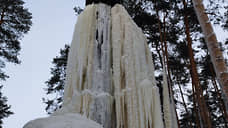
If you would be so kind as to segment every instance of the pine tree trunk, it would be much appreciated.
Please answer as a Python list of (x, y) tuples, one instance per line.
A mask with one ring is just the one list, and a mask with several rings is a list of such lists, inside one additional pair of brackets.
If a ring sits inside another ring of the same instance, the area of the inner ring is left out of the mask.
[(209, 67), (210, 71), (212, 74), (212, 78), (211, 79), (212, 85), (213, 85), (216, 92), (217, 97), (219, 100), (219, 105), (222, 111), (223, 116), (225, 121), (225, 126), (228, 127), (228, 123), (227, 120), (228, 122), (228, 117), (225, 105), (223, 99), (222, 101), (222, 97), (219, 89), (218, 88), (217, 83), (215, 79), (215, 73), (213, 67), (213, 66), (210, 62)]
[(219, 106), (222, 112), (223, 117), (225, 122), (224, 122), (226, 127), (228, 127), (227, 120), (228, 122), (228, 115), (227, 115), (225, 106), (220, 93), (216, 83), (216, 81), (213, 77), (212, 79), (211, 82), (212, 80), (212, 85), (213, 85), (216, 92), (217, 98), (218, 98)]
[(4, 21), (5, 13), (5, 9), (3, 9), (2, 13), (1, 11), (0, 20), (0, 26)]
[(164, 54), (166, 59), (166, 63), (168, 76), (168, 82), (170, 86), (168, 87), (170, 87), (171, 101), (173, 102), (172, 105), (175, 111), (176, 117), (178, 128), (180, 128), (180, 122), (178, 118), (178, 115), (176, 110), (176, 106), (174, 102), (174, 93), (172, 89), (172, 83), (173, 83), (171, 79), (171, 75), (169, 66), (168, 51), (166, 37), (166, 18), (168, 14), (166, 11), (165, 17), (163, 19), (163, 31), (164, 45), (165, 49), (164, 50)]
[(224, 102), (225, 102), (226, 110), (228, 110), (228, 77), (227, 66), (226, 66), (224, 58), (221, 51), (220, 50), (216, 36), (213, 30), (212, 26), (206, 13), (205, 14), (205, 10), (202, 0), (193, 0), (193, 3), (196, 14), (197, 14), (198, 20), (200, 24), (205, 37), (206, 43), (209, 50), (210, 55), (216, 74), (216, 76), (220, 85), (222, 89), (222, 93)]
[[(188, 19), (188, 17), (186, 13), (185, 12), (184, 21), (185, 27), (185, 31), (187, 38), (188, 51), (190, 60), (191, 68), (192, 83), (195, 87), (196, 95), (197, 99), (196, 99), (199, 106), (199, 110), (201, 119), (203, 126), (208, 127), (206, 128), (211, 128), (211, 122), (209, 117), (209, 113), (207, 108), (205, 100), (204, 101), (203, 91), (200, 85), (199, 79), (197, 71), (196, 64), (194, 58), (194, 54), (192, 48), (192, 40), (190, 34)], [(184, 8), (186, 11), (187, 7), (187, 3), (183, 0)]]
[(183, 103), (186, 113), (189, 115), (189, 114), (186, 103), (184, 99), (183, 92), (179, 83), (178, 84), (178, 85), (180, 92)]
[[(188, 116), (190, 116), (190, 114), (187, 108), (187, 105), (184, 99), (183, 90), (182, 92), (181, 86), (178, 82), (179, 91), (180, 89), (181, 99), (182, 99), (185, 110)], [(192, 122), (193, 121), (189, 120), (189, 126), (192, 128)]]
[[(166, 127), (169, 128), (169, 127), (176, 128), (180, 128), (179, 120), (178, 117), (174, 101), (172, 89), (171, 85), (171, 81), (170, 76), (168, 64), (168, 53), (167, 51), (165, 52), (167, 49), (167, 45), (165, 46), (165, 50), (164, 51), (164, 46), (166, 43), (165, 30), (165, 20), (167, 16), (168, 13), (167, 12), (163, 18), (163, 23), (162, 25), (161, 21), (160, 21), (157, 7), (155, 7), (156, 9), (156, 13), (158, 20), (158, 25), (160, 36), (161, 49), (162, 55), (164, 57), (160, 58), (160, 59), (163, 69), (163, 84), (167, 79), (167, 83), (168, 89), (166, 93), (170, 94), (169, 95), (169, 101), (168, 101), (170, 106), (169, 111), (170, 112), (174, 115), (169, 115), (165, 112), (167, 109), (165, 111), (165, 103), (164, 92), (163, 94), (163, 103), (164, 101), (163, 107), (165, 122)], [(172, 121), (172, 123), (171, 123), (165, 118), (169, 117), (171, 117)], [(161, 26), (164, 25), (163, 28), (163, 33), (161, 28)], [(163, 91), (165, 90), (165, 88), (163, 85)], [(168, 73), (168, 77), (167, 78), (167, 74), (166, 76), (167, 72)], [(159, 52), (160, 54), (160, 51)]]
[(163, 43), (163, 34), (161, 30), (161, 20), (160, 22), (158, 11), (156, 7), (156, 13), (158, 20), (158, 25), (160, 37), (159, 35), (160, 39), (161, 46), (160, 44), (161, 48), (162, 49), (158, 50), (159, 43), (156, 47), (156, 50), (158, 53), (161, 65), (162, 65), (162, 67), (166, 65), (163, 65), (163, 58), (161, 56), (160, 51), (162, 52), (163, 57), (164, 57)]
[[(194, 121), (193, 119), (195, 118), (196, 121), (195, 120), (196, 126), (198, 128), (202, 127), (201, 126), (200, 121), (199, 117), (200, 119), (198, 111), (196, 104), (196, 97), (194, 85), (192, 83), (192, 89), (193, 103), (193, 112), (195, 112), (191, 115), (193, 116), (192, 119)], [(195, 117), (194, 116), (195, 113)]]

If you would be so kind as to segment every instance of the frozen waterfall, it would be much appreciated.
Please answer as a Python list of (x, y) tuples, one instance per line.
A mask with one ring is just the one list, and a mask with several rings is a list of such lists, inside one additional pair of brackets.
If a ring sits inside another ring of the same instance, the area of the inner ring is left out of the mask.
[[(98, 127), (110, 128), (176, 128), (175, 121), (173, 118), (172, 113), (163, 115), (161, 107), (159, 90), (156, 85), (156, 81), (154, 77), (154, 68), (150, 50), (149, 50), (146, 39), (140, 28), (136, 25), (127, 12), (122, 6), (117, 4), (113, 7), (103, 4), (93, 4), (87, 6), (84, 11), (80, 14), (76, 25), (70, 50), (68, 60), (66, 82), (64, 93), (64, 99), (62, 108), (58, 110), (52, 115), (50, 117), (36, 120), (30, 122), (23, 128), (88, 128), (100, 128)], [(171, 112), (172, 107), (170, 103), (169, 94), (165, 94), (165, 99), (164, 103), (166, 112)], [(88, 120), (88, 126), (85, 124), (78, 126), (73, 120), (81, 122)], [(58, 122), (63, 119), (64, 125), (49, 125)], [(164, 85), (165, 88), (163, 92), (168, 93), (166, 85)], [(166, 121), (170, 124), (165, 124)]]

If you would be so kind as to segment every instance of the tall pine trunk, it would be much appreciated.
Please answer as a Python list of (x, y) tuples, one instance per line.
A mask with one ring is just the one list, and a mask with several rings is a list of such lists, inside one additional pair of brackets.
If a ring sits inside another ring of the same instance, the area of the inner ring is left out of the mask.
[(198, 20), (200, 24), (205, 37), (206, 42), (210, 55), (216, 74), (216, 76), (220, 85), (222, 89), (223, 99), (225, 103), (226, 109), (227, 111), (228, 109), (228, 74), (227, 69), (224, 58), (220, 49), (218, 43), (216, 36), (213, 30), (212, 26), (206, 13), (205, 14), (205, 10), (202, 0), (193, 0), (193, 2), (194, 8), (198, 18)]
[(169, 88), (170, 90), (171, 100), (173, 103), (172, 105), (174, 109), (176, 116), (177, 124), (178, 128), (180, 128), (180, 122), (178, 118), (178, 113), (177, 115), (176, 107), (174, 101), (174, 93), (172, 89), (172, 83), (173, 83), (171, 79), (171, 75), (169, 65), (168, 52), (168, 48), (166, 38), (166, 18), (168, 14), (168, 13), (167, 11), (163, 19), (163, 42), (164, 40), (163, 44), (164, 46), (163, 45), (164, 49), (163, 50), (164, 54), (163, 52), (165, 59), (166, 57), (165, 61), (166, 61), (165, 65), (167, 66), (168, 82), (170, 88)]
[[(194, 59), (194, 55), (192, 47), (192, 40), (190, 34), (188, 19), (188, 16), (186, 12), (185, 13), (184, 18), (185, 29), (185, 33), (187, 37), (187, 41), (189, 57), (190, 61), (191, 68), (190, 69), (191, 71), (192, 83), (194, 86), (196, 94), (196, 100), (199, 107), (200, 119), (201, 125), (203, 125), (203, 127), (210, 128), (212, 127), (210, 119), (209, 114), (205, 100), (203, 95), (203, 91), (201, 86), (200, 85), (199, 79), (197, 71), (196, 64)], [(186, 10), (187, 8), (187, 4), (185, 0), (183, 0), (184, 7), (185, 12)]]
[(212, 73), (212, 77), (211, 80), (212, 84), (214, 87), (217, 97), (219, 100), (219, 105), (221, 109), (223, 116), (223, 117), (225, 121), (225, 126), (228, 127), (228, 123), (227, 120), (228, 122), (228, 117), (224, 102), (222, 99), (222, 97), (219, 89), (217, 85), (217, 83), (215, 79), (216, 75), (215, 77), (215, 72), (213, 68), (213, 66), (210, 62), (209, 64), (209, 68), (211, 73)]
[(0, 15), (0, 26), (4, 21), (5, 13), (5, 9), (4, 8)]
[[(166, 118), (171, 115), (169, 115), (166, 113), (168, 109), (165, 107), (165, 103), (164, 92), (163, 93), (163, 107), (165, 123), (166, 127), (179, 128), (180, 128), (179, 120), (178, 117), (174, 101), (172, 89), (170, 76), (168, 62), (168, 52), (165, 53), (165, 49), (168, 50), (167, 49), (165, 30), (166, 18), (168, 13), (166, 12), (165, 16), (163, 18), (163, 24), (162, 24), (159, 17), (159, 11), (157, 7), (158, 6), (155, 6), (157, 18), (158, 18), (158, 27), (160, 35), (160, 43), (162, 55), (164, 57), (160, 58), (160, 59), (163, 70), (163, 73), (165, 73), (166, 75), (163, 74), (163, 82), (165, 82), (167, 79), (167, 84), (168, 88), (167, 92), (169, 95), (170, 96), (168, 101), (170, 105), (169, 112), (171, 112), (171, 114), (176, 114), (171, 116), (172, 119), (171, 124)], [(165, 87), (163, 85), (163, 92)], [(163, 27), (163, 33), (162, 31), (162, 27)], [(166, 43), (166, 46), (163, 45), (165, 45)], [(161, 25), (165, 25), (163, 26)], [(164, 50), (164, 46), (165, 48)], [(168, 77), (167, 75), (168, 73)], [(159, 52), (160, 54), (160, 51)]]

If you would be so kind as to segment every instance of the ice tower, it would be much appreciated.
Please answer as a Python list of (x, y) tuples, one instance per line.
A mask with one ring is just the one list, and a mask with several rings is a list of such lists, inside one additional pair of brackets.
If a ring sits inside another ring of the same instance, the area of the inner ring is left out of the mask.
[(124, 7), (118, 4), (108, 3), (95, 3), (87, 0), (87, 5), (84, 11), (79, 15), (73, 36), (72, 43), (70, 49), (67, 66), (67, 73), (63, 104), (61, 109), (57, 110), (54, 114), (47, 118), (37, 119), (26, 124), (24, 128), (102, 128), (100, 127), (109, 128), (177, 128), (176, 120), (172, 105), (170, 101), (168, 90), (166, 82), (164, 82), (163, 89), (163, 113), (162, 109), (159, 91), (154, 76), (154, 68), (150, 50), (149, 50), (146, 39), (141, 29), (136, 25), (127, 12)]

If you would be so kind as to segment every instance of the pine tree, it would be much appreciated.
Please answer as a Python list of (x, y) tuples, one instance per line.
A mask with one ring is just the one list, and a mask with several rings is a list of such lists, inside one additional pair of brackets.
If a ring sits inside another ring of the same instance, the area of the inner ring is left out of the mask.
[(225, 20), (225, 24), (224, 22), (223, 26), (227, 31), (228, 29), (228, 5), (226, 8), (225, 16), (224, 14)]
[(0, 78), (1, 80), (5, 80), (8, 76), (6, 75), (2, 69), (5, 67), (5, 61), (15, 63), (19, 65), (20, 61), (18, 58), (19, 52), (21, 48), (20, 45), (20, 41), (24, 34), (25, 34), (29, 31), (32, 24), (32, 20), (31, 22), (32, 17), (31, 13), (27, 9), (23, 7), (24, 3), (22, 0), (0, 0), (0, 50)]
[[(196, 102), (199, 107), (198, 109), (199, 113), (200, 117), (199, 115), (201, 126), (205, 126), (206, 127), (211, 128), (211, 123), (210, 118), (206, 104), (203, 94), (202, 86), (200, 84), (199, 78), (197, 70), (196, 63), (194, 58), (194, 54), (192, 48), (192, 39), (190, 33), (189, 26), (188, 15), (185, 11), (184, 21), (185, 27), (185, 32), (187, 37), (188, 53), (189, 53), (190, 65), (191, 68), (190, 68), (192, 80), (192, 89), (195, 90), (195, 96)], [(183, 0), (184, 9), (186, 12), (187, 6), (187, 4), (185, 0)], [(193, 95), (194, 97), (194, 94)]]
[(20, 47), (20, 40), (23, 36), (23, 34), (26, 34), (30, 29), (32, 23), (31, 18), (32, 18), (31, 14), (27, 9), (23, 7), (24, 3), (22, 0), (0, 0), (0, 45), (0, 57), (5, 59), (9, 62), (18, 63), (16, 64), (20, 63), (19, 58), (18, 60), (18, 55), (21, 48)]
[[(12, 63), (19, 64), (20, 62), (19, 58), (18, 57), (20, 49), (21, 49), (20, 44), (21, 39), (25, 33), (26, 34), (29, 31), (32, 24), (32, 15), (24, 6), (24, 2), (21, 0), (0, 0), (0, 81), (3, 81), (10, 76), (7, 76), (3, 69), (5, 68), (6, 62), (10, 62)], [(10, 106), (6, 104), (7, 98), (2, 96), (2, 92), (0, 92), (0, 128), (2, 123), (2, 119), (9, 116), (9, 115), (14, 114), (9, 110)], [(2, 87), (2, 85), (1, 84), (0, 91)]]
[(63, 99), (64, 84), (65, 80), (66, 72), (67, 59), (69, 50), (69, 45), (65, 45), (64, 49), (61, 49), (60, 52), (60, 56), (55, 57), (52, 62), (54, 64), (54, 68), (51, 68), (51, 75), (52, 75), (50, 79), (49, 80), (44, 83), (46, 83), (48, 87), (46, 89), (47, 93), (45, 94), (50, 95), (55, 95), (55, 98), (51, 99), (46, 98), (43, 98), (44, 103), (47, 104), (46, 108), (45, 108), (48, 113), (50, 114), (56, 110), (57, 109), (61, 107)]
[(7, 103), (7, 98), (3, 96), (1, 90), (2, 90), (2, 86), (0, 86), (0, 128), (2, 128), (3, 120), (3, 118), (5, 118), (14, 113), (10, 111), (11, 105), (10, 107)]
[(227, 109), (228, 109), (228, 74), (226, 65), (224, 59), (223, 55), (219, 47), (218, 40), (217, 42), (216, 36), (213, 30), (212, 26), (206, 13), (205, 14), (205, 10), (202, 0), (193, 0), (195, 10), (200, 24), (203, 32), (205, 36), (205, 38), (209, 51), (211, 58), (216, 74), (218, 80), (222, 88), (222, 91), (225, 104)]

